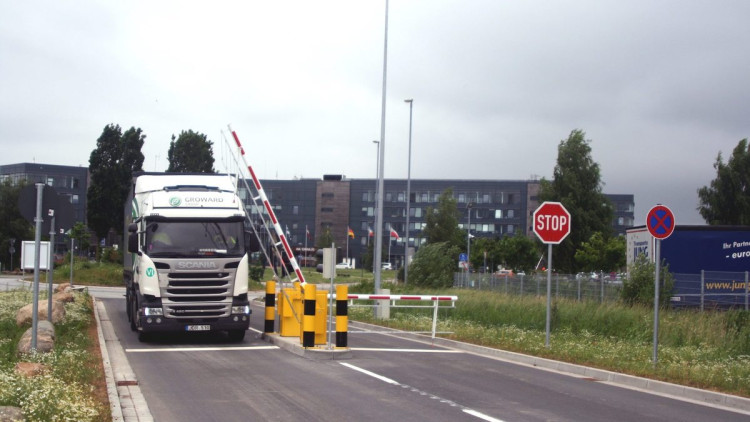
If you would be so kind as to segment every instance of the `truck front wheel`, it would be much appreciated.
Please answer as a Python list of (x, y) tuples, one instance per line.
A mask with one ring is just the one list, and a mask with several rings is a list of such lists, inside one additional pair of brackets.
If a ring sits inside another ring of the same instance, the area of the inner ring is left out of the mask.
[(246, 333), (246, 330), (245, 330), (239, 329), (241, 330), (230, 330), (229, 329), (228, 334), (230, 341), (235, 342), (240, 342), (245, 339), (244, 338)]

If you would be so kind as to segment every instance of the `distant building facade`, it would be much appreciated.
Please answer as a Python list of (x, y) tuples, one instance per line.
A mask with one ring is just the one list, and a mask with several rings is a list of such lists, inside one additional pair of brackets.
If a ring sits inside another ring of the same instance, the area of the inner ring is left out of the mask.
[[(452, 189), (460, 214), (459, 227), (465, 230), (469, 224), (469, 212), (471, 234), (477, 237), (499, 237), (519, 234), (533, 236), (531, 220), (533, 212), (538, 206), (539, 182), (534, 180), (483, 180), (413, 179), (410, 183), (409, 214), (409, 227), (406, 227), (406, 179), (386, 179), (384, 183), (383, 226), (381, 232), (384, 248), (383, 262), (391, 262), (396, 268), (403, 265), (406, 247), (417, 249), (426, 241), (422, 236), (427, 208), (436, 206), (440, 195), (448, 188)], [(376, 201), (376, 179), (350, 179), (337, 175), (328, 175), (320, 179), (280, 180), (260, 180), (277, 217), (291, 244), (300, 252), (306, 245), (309, 253), (322, 233), (329, 230), (342, 255), (347, 254), (359, 264), (374, 238), (370, 236), (370, 230), (375, 231)], [(624, 234), (627, 228), (632, 227), (634, 219), (634, 196), (630, 194), (618, 195), (605, 195), (612, 201), (615, 211), (612, 227), (615, 233)], [(391, 228), (399, 235), (399, 239), (389, 236)], [(355, 238), (347, 235), (350, 228)]]
[(0, 165), (0, 182), (10, 180), (12, 184), (17, 185), (24, 181), (30, 184), (42, 183), (54, 188), (58, 195), (69, 198), (74, 210), (75, 221), (86, 223), (87, 201), (86, 201), (89, 182), (88, 167), (83, 167), (30, 163), (17, 163), (19, 164)]

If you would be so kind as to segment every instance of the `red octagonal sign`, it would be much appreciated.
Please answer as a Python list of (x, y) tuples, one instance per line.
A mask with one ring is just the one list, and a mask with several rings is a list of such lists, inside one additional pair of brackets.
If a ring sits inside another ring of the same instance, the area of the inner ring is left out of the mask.
[(535, 211), (533, 215), (533, 228), (534, 232), (544, 244), (560, 244), (569, 234), (571, 229), (570, 214), (560, 202), (543, 202)]

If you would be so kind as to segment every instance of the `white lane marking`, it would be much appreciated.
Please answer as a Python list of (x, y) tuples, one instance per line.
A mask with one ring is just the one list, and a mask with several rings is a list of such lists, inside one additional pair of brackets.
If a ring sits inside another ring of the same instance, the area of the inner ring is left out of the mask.
[(425, 353), (446, 353), (451, 354), (462, 353), (466, 353), (459, 350), (450, 350), (440, 349), (436, 350), (430, 349), (406, 349), (384, 348), (351, 348), (352, 351), (374, 351), (397, 352)]
[(161, 348), (139, 349), (125, 349), (126, 352), (133, 353), (163, 352), (179, 352), (212, 351), (231, 351), (254, 350), (266, 350), (279, 349), (279, 346), (247, 346), (241, 347), (200, 347), (178, 348)]
[(504, 422), (503, 420), (491, 417), (482, 413), (469, 409), (463, 409), (463, 412), (489, 422)]
[(340, 364), (349, 368), (360, 372), (390, 384), (397, 385), (401, 385), (401, 384), (389, 378), (376, 374), (372, 372), (356, 366), (346, 363), (341, 362)]
[(413, 392), (421, 395), (430, 397), (431, 399), (439, 401), (441, 403), (446, 404), (452, 407), (458, 407), (465, 413), (486, 421), (489, 422), (504, 422), (503, 420), (491, 417), (482, 413), (458, 404), (454, 402), (417, 389), (401, 383), (389, 378), (350, 364), (342, 362), (339, 362), (341, 365), (388, 383), (392, 385), (399, 386), (406, 389), (409, 389)]

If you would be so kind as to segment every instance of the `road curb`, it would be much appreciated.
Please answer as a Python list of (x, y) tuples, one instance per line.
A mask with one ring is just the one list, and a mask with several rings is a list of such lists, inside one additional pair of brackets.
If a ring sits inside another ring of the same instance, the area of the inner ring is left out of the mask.
[(105, 375), (112, 413), (113, 421), (134, 422), (152, 422), (154, 419), (143, 396), (134, 373), (131, 368), (124, 351), (115, 333), (114, 329), (102, 302), (94, 299), (97, 327), (104, 366), (105, 366)]
[(526, 366), (563, 373), (569, 375), (608, 383), (625, 388), (640, 390), (680, 400), (719, 407), (730, 411), (750, 414), (750, 399), (734, 395), (706, 390), (630, 375), (564, 362), (461, 342), (437, 337), (433, 340), (430, 336), (395, 330), (380, 326), (359, 322), (350, 322), (350, 326), (361, 326), (371, 330), (378, 330), (388, 334), (392, 334), (407, 338), (427, 344), (436, 345), (468, 352)]
[(283, 337), (276, 333), (263, 333), (260, 338), (285, 350), (302, 357), (314, 360), (336, 360), (349, 359), (353, 356), (350, 348), (340, 349), (328, 349), (321, 347), (306, 348), (302, 347), (298, 337)]

